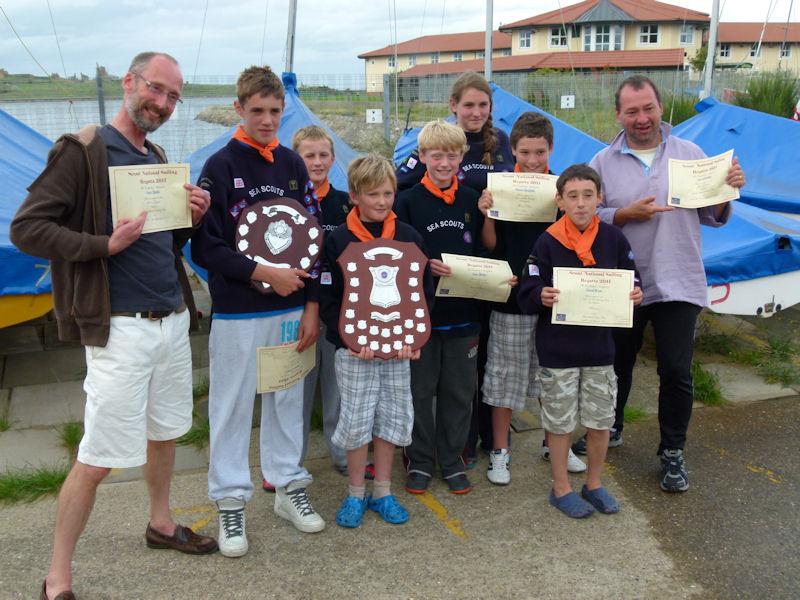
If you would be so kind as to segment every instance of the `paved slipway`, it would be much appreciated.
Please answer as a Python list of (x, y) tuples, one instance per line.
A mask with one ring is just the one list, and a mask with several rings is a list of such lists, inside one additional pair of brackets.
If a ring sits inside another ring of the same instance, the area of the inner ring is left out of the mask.
[[(542, 429), (522, 427), (513, 437), (512, 485), (496, 488), (484, 478), (488, 460), (484, 455), (470, 475), (476, 489), (466, 496), (452, 496), (441, 481), (435, 479), (429, 495), (411, 496), (402, 491), (403, 473), (395, 469), (396, 492), (412, 516), (405, 526), (390, 526), (369, 512), (359, 530), (346, 530), (335, 526), (334, 517), (347, 482), (331, 468), (318, 433), (313, 435), (307, 464), (315, 479), (309, 491), (316, 507), (329, 524), (325, 531), (311, 535), (299, 533), (272, 512), (273, 497), (257, 489), (247, 511), (250, 552), (243, 558), (197, 557), (146, 549), (143, 536), (147, 518), (147, 493), (142, 481), (119, 475), (99, 488), (96, 507), (74, 557), (75, 590), (79, 598), (418, 598), (722, 598), (796, 598), (800, 584), (798, 505), (800, 501), (800, 400), (794, 391), (766, 385), (750, 372), (719, 365), (724, 391), (735, 403), (724, 407), (696, 409), (686, 450), (692, 488), (686, 494), (666, 495), (658, 489), (655, 450), (659, 428), (654, 415), (625, 427), (625, 445), (609, 452), (605, 483), (621, 502), (622, 512), (615, 516), (595, 515), (580, 522), (568, 519), (548, 505), (549, 467), (538, 456)], [(49, 561), (56, 500), (48, 498), (31, 504), (0, 507), (0, 598), (36, 598)], [(173, 503), (177, 519), (209, 535), (217, 533), (216, 512), (206, 496), (205, 455), (186, 461), (173, 480)], [(632, 403), (653, 412), (656, 380), (653, 361), (644, 355), (638, 367)], [(260, 482), (256, 448), (251, 451), (252, 481)], [(26, 434), (23, 430), (0, 433), (0, 453), (9, 453), (3, 436)], [(578, 489), (582, 479), (573, 475), (573, 485)], [(37, 448), (21, 452), (35, 457)]]

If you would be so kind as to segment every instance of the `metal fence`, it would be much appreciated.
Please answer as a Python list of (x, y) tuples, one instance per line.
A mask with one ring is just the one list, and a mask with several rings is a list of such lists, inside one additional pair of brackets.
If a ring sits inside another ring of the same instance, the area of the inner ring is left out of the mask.
[[(443, 75), (418, 78), (399, 77), (379, 84), (361, 75), (298, 75), (300, 96), (312, 110), (349, 144), (359, 152), (378, 151), (390, 157), (394, 141), (407, 125), (417, 125), (432, 119), (447, 116), (450, 88), (457, 75)], [(631, 72), (595, 72), (589, 73), (533, 72), (529, 73), (495, 73), (494, 81), (508, 91), (601, 140), (608, 141), (618, 129), (614, 117), (614, 93), (618, 85)], [(215, 106), (230, 107), (233, 101), (235, 76), (202, 77), (186, 88), (184, 100), (167, 123), (151, 136), (154, 141), (164, 146), (171, 160), (181, 160), (223, 133), (229, 125), (203, 120), (204, 111)], [(65, 97), (43, 100), (22, 98), (7, 100), (8, 95), (0, 92), (0, 108), (53, 140), (62, 133), (101, 121), (98, 98), (87, 98), (87, 92), (71, 97), (61, 89)], [(660, 88), (665, 101), (665, 115), (669, 119), (671, 98), (696, 98), (703, 84), (687, 71), (656, 71), (648, 74)], [(731, 90), (745, 90), (750, 75), (724, 71), (716, 74), (713, 95), (720, 99), (729, 100)], [(109, 119), (119, 110), (121, 96), (119, 82), (106, 82), (104, 107)], [(385, 140), (384, 125), (366, 123), (366, 110), (389, 107), (389, 141)], [(574, 108), (561, 108), (561, 96), (574, 96)], [(372, 90), (385, 88), (386, 95)], [(228, 109), (228, 117), (236, 117)]]

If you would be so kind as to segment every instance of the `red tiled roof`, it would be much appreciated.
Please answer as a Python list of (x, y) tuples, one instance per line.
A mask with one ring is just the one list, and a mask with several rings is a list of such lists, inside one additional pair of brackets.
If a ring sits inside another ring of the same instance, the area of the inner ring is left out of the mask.
[[(485, 49), (485, 32), (473, 32), (424, 36), (397, 44), (397, 55), (436, 52), (469, 51)], [(511, 35), (494, 30), (492, 37), (492, 45), (494, 49), (511, 48)], [(389, 45), (382, 48), (357, 55), (359, 59), (379, 56), (393, 55), (395, 51), (395, 45)]]
[[(718, 43), (740, 42), (745, 43), (757, 43), (761, 35), (763, 23), (759, 22), (742, 22), (738, 23), (728, 22), (719, 24), (718, 31)], [(800, 42), (800, 23), (794, 22), (788, 24), (788, 35), (786, 28), (786, 23), (767, 23), (763, 38), (761, 43), (782, 43), (786, 37), (787, 42)]]
[[(546, 68), (556, 69), (623, 68), (676, 67), (684, 64), (684, 50), (680, 48), (659, 50), (640, 50), (597, 52), (575, 52), (571, 53), (563, 52), (554, 52), (494, 58), (492, 62), (492, 69), (497, 72), (508, 71), (529, 71)], [(418, 65), (398, 73), (400, 77), (417, 77), (431, 75), (460, 73), (471, 70), (483, 71), (484, 60), (475, 60)]]
[[(609, 0), (610, 3), (638, 21), (653, 22), (677, 21), (698, 22), (710, 22), (709, 14), (653, 0)], [(504, 25), (500, 26), (501, 31), (537, 25), (558, 25), (564, 23), (571, 23), (595, 7), (601, 0), (585, 0), (585, 1)]]

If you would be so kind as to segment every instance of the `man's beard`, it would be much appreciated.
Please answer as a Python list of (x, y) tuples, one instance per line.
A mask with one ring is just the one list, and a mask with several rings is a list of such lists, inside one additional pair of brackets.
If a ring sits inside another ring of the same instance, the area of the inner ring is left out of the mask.
[[(127, 113), (135, 125), (144, 132), (151, 133), (158, 129), (170, 116), (172, 112), (160, 108), (151, 102), (142, 99), (136, 94), (132, 92), (124, 102)], [(152, 120), (144, 113), (148, 109), (159, 116)]]

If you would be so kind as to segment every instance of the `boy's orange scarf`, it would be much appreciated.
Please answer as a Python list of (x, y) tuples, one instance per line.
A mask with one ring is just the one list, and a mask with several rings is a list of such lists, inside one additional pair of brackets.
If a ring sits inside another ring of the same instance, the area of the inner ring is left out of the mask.
[(274, 163), (273, 150), (278, 146), (279, 142), (277, 135), (265, 146), (251, 139), (245, 132), (242, 125), (239, 125), (232, 138), (241, 142), (258, 150), (260, 154), (268, 163)]
[(582, 233), (566, 215), (564, 215), (549, 227), (546, 231), (564, 246), (568, 249), (574, 250), (585, 267), (592, 266), (596, 264), (591, 248), (596, 238), (599, 228), (599, 217), (595, 214), (588, 226)]
[(320, 187), (316, 187), (316, 192), (318, 201), (322, 202), (325, 197), (326, 197), (330, 190), (330, 183), (327, 177), (322, 181), (324, 182), (318, 186)]
[[(358, 207), (354, 207), (349, 212), (346, 218), (346, 223), (348, 230), (362, 242), (367, 242), (375, 238), (364, 225), (360, 218), (360, 213)], [(394, 239), (396, 215), (392, 210), (383, 222), (382, 232), (380, 237), (386, 239)]]
[(451, 205), (455, 203), (455, 196), (458, 189), (458, 181), (457, 177), (453, 176), (451, 186), (444, 190), (440, 189), (430, 178), (427, 172), (426, 172), (421, 181), (422, 185), (434, 196), (443, 200), (446, 204)]

